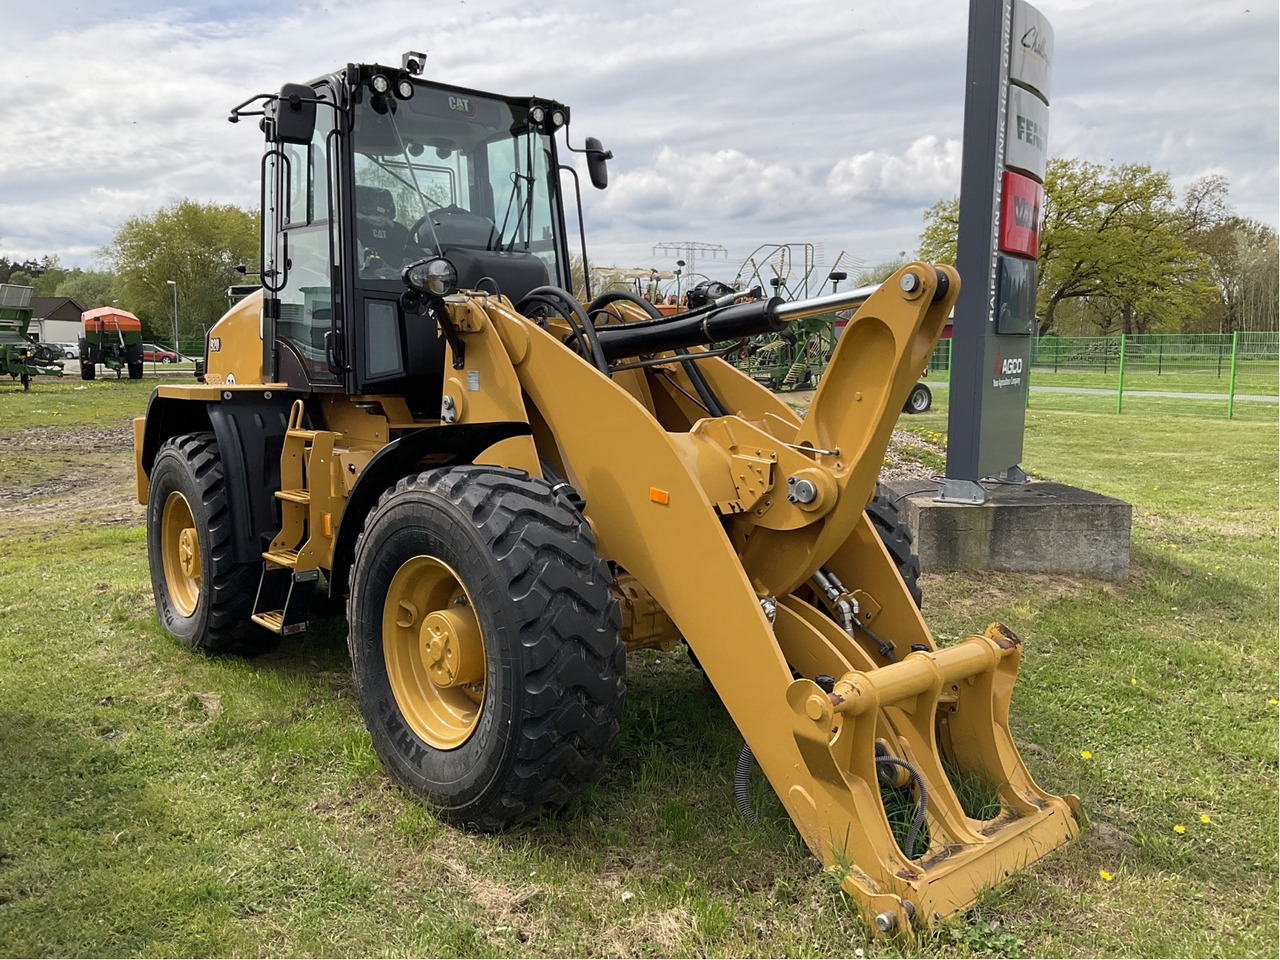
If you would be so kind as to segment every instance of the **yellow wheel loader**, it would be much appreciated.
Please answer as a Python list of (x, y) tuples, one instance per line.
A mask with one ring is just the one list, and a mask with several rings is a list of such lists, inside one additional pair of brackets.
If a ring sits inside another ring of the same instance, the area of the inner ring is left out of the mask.
[[(457, 824), (497, 830), (562, 806), (600, 774), (622, 717), (626, 651), (687, 643), (808, 846), (885, 934), (930, 924), (1077, 834), (1076, 801), (1039, 790), (1017, 754), (1007, 715), (1022, 644), (998, 623), (945, 649), (936, 646), (916, 606), (914, 561), (890, 504), (873, 498), (890, 431), (944, 325), (960, 286), (952, 268), (911, 262), (877, 290), (794, 302), (739, 291), (670, 317), (630, 293), (573, 297), (564, 193), (577, 194), (577, 175), (561, 150), (580, 152), (594, 186), (606, 186), (608, 153), (594, 139), (569, 147), (569, 108), (550, 99), (505, 97), (424, 81), (419, 54), (406, 54), (400, 67), (357, 65), (244, 102), (230, 118), (262, 118), (262, 291), (235, 304), (210, 332), (199, 384), (159, 386), (135, 427), (137, 495), (147, 507), (147, 539), (157, 612), (165, 629), (201, 652), (250, 654), (305, 628), (318, 590), (346, 600), (354, 686), (373, 744), (394, 781)], [(805, 418), (720, 358), (721, 348), (809, 316), (857, 306)], [(997, 795), (993, 810), (966, 812), (952, 783), (981, 776)], [(881, 788), (906, 796), (916, 822), (901, 842), (888, 824)]]

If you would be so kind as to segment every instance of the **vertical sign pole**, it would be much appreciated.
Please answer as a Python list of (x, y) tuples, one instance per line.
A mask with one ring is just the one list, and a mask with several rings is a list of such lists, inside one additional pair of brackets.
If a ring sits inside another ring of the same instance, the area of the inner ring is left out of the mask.
[(982, 503), (988, 498), (978, 481), (982, 477), (979, 460), (984, 397), (980, 382), (985, 369), (987, 329), (994, 316), (995, 285), (993, 281), (1000, 195), (1000, 173), (1003, 157), (1010, 0), (970, 0), (960, 211), (957, 239), (957, 268), (961, 277), (961, 290), (955, 306), (948, 420), (947, 478), (939, 498), (957, 502)]
[(1032, 335), (1036, 327), (1035, 302), (1047, 130), (1052, 28), (1027, 0), (970, 0), (968, 49), (957, 262), (962, 287), (955, 306), (946, 478), (936, 499), (943, 502), (981, 504), (989, 498), (980, 480), (993, 475), (1006, 482), (1025, 480), (1021, 467)]

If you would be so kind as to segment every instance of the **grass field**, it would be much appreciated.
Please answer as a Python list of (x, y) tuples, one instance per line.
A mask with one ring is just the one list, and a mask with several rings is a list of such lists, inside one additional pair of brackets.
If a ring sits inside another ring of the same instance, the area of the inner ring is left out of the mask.
[[(133, 502), (129, 418), (143, 411), (151, 383), (60, 381), (0, 391), (0, 946), (2, 955), (380, 955), (499, 956), (603, 955), (1276, 956), (1278, 939), (1277, 440), (1276, 408), (1228, 422), (1214, 404), (1165, 412), (1073, 395), (1032, 396), (1023, 464), (1039, 475), (1123, 498), (1134, 504), (1133, 575), (1121, 584), (1048, 576), (926, 574), (925, 617), (939, 636), (958, 637), (1000, 618), (1028, 645), (1013, 705), (1013, 726), (1034, 775), (1047, 790), (1079, 794), (1091, 821), (1082, 838), (985, 895), (974, 910), (911, 943), (872, 941), (862, 920), (810, 856), (762, 779), (753, 784), (760, 823), (749, 827), (732, 806), (733, 764), (741, 741), (709, 687), (681, 653), (632, 656), (625, 724), (604, 777), (563, 815), (498, 837), (469, 834), (445, 825), (387, 783), (354, 705), (342, 622), (335, 617), (252, 662), (198, 658), (162, 634), (152, 609), (141, 507)], [(945, 390), (931, 413), (899, 423), (932, 439), (946, 432)]]

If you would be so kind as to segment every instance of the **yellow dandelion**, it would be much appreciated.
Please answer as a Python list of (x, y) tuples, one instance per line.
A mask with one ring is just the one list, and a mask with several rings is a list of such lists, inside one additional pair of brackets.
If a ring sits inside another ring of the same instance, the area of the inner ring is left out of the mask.
[(1202, 814), (1199, 819), (1201, 823), (1206, 823), (1206, 824), (1211, 822), (1211, 817), (1207, 814)]
[(1099, 874), (1102, 880), (1106, 881), (1110, 881), (1113, 879), (1113, 875), (1109, 872), (1105, 870), (1100, 870)]
[(1087, 750), (1083, 750), (1080, 754), (1081, 758), (1086, 759), (1091, 759), (1092, 755), (1091, 751)]
[(1174, 832), (1179, 835), (1184, 834), (1186, 829), (1184, 825), (1178, 824), (1173, 827)]
[(1274, 698), (1270, 698), (1268, 701), (1269, 705), (1275, 706), (1280, 704), (1280, 701)]
[(1131, 678), (1131, 685), (1137, 685), (1138, 680), (1137, 682), (1136, 678)]

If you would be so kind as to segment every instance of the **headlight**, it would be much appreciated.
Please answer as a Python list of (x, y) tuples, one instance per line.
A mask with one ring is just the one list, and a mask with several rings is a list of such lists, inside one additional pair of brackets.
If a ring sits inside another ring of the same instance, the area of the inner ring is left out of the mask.
[(414, 94), (415, 90), (413, 83), (407, 79), (401, 79), (397, 85), (397, 94), (401, 100), (410, 100)]
[(375, 74), (369, 79), (370, 87), (375, 93), (380, 95), (385, 94), (390, 90), (390, 82), (387, 77), (381, 74)]
[(458, 279), (456, 269), (450, 261), (440, 257), (415, 262), (407, 266), (402, 273), (402, 279), (410, 288), (436, 297), (446, 297), (456, 292)]
[(541, 105), (536, 105), (530, 109), (529, 116), (533, 123), (540, 126), (544, 121), (546, 117), (546, 111)]

